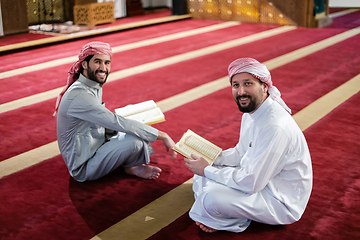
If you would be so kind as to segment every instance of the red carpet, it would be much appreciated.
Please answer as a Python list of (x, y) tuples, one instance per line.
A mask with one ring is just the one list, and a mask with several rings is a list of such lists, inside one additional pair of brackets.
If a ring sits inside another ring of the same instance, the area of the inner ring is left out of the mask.
[(39, 34), (23, 33), (20, 34), (10, 35), (0, 38), (0, 46), (4, 46), (12, 44), (22, 43), (23, 42), (36, 40), (46, 38), (52, 37), (48, 35)]
[[(352, 13), (336, 18), (330, 26), (327, 26), (327, 28), (349, 28), (347, 29), (358, 27), (360, 24), (360, 11), (358, 11), (353, 13)], [(345, 10), (344, 8), (343, 10)]]
[(360, 138), (357, 133), (360, 129), (358, 105), (360, 101), (360, 94), (358, 93), (317, 123), (304, 132), (307, 139), (312, 157), (314, 178), (314, 186), (308, 206), (301, 220), (293, 224), (285, 226), (273, 226), (252, 222), (249, 228), (241, 234), (222, 232), (208, 234), (201, 231), (186, 214), (153, 236), (148, 240), (177, 239), (185, 239), (189, 240), (200, 239), (207, 240), (220, 238), (225, 240), (246, 239), (340, 239), (359, 239), (360, 235), (359, 223), (360, 217), (360, 211), (358, 199), (360, 192), (360, 166), (358, 160), (360, 153), (359, 143)]
[[(184, 38), (147, 47), (127, 51), (114, 54), (112, 61), (112, 72), (118, 71), (124, 69), (175, 55), (184, 53), (223, 42), (250, 35), (262, 31), (274, 28), (274, 26), (260, 26), (254, 29), (253, 25), (243, 25), (240, 29), (234, 27), (227, 30), (225, 35), (225, 30), (221, 30), (191, 37)], [(63, 79), (66, 78), (68, 69), (71, 67), (72, 63), (48, 69), (46, 69), (46, 76), (43, 71), (39, 71), (27, 73), (25, 79), (22, 75), (11, 77), (11, 81), (8, 79), (0, 79), (0, 83), (4, 84), (4, 88), (0, 90), (1, 95), (0, 100), (1, 103), (60, 87), (64, 85)], [(170, 34), (174, 33), (174, 29), (181, 29), (184, 31), (206, 26), (204, 21), (194, 21), (190, 25), (188, 20), (183, 21), (171, 24), (164, 24), (159, 27), (151, 27), (144, 29), (138, 29), (122, 33), (113, 34), (107, 38), (114, 39), (126, 39), (126, 41), (108, 41), (104, 38), (96, 38), (96, 40), (109, 42), (113, 46), (120, 46), (124, 44), (143, 40), (160, 36), (166, 33)], [(20, 57), (18, 54), (10, 55), (8, 61), (18, 61), (17, 66), (25, 64), (38, 64), (37, 59), (28, 60), (34, 53), (41, 59), (46, 59), (39, 56), (48, 55), (49, 51), (57, 53), (61, 51), (61, 57), (77, 56), (79, 50), (88, 40), (82, 40), (71, 44), (76, 46), (76, 51), (72, 45), (71, 49), (67, 46), (71, 43), (62, 44), (49, 48), (43, 48), (42, 52), (36, 51), (36, 53), (28, 52)], [(6, 89), (16, 89), (16, 92), (9, 93)], [(10, 64), (1, 69), (8, 71)], [(54, 60), (53, 56), (46, 58), (48, 60)], [(64, 49), (69, 49), (64, 56)], [(140, 58), (135, 58), (132, 56), (143, 56)], [(19, 57), (24, 59), (19, 63)], [(138, 36), (141, 32), (141, 38)], [(19, 88), (19, 85), (24, 87)]]
[[(60, 155), (21, 171), (0, 179), (0, 192), (3, 200), (0, 206), (0, 239), (89, 239), (153, 201), (190, 178), (192, 174), (185, 166), (180, 156), (172, 162), (160, 143), (154, 143), (156, 153), (152, 157), (152, 162), (163, 169), (161, 177), (155, 181), (148, 181), (129, 176), (118, 170), (100, 180), (79, 184), (70, 177)], [(272, 226), (253, 222), (244, 233), (236, 234), (225, 232), (207, 234), (198, 229), (186, 213), (149, 239), (321, 239), (360, 239), (360, 228), (358, 224), (360, 213), (358, 198), (360, 190), (360, 165), (357, 160), (360, 154), (359, 135), (360, 127), (358, 105), (360, 97), (358, 93), (304, 132), (311, 150), (314, 172), (314, 189), (306, 212), (299, 222), (286, 226)], [(311, 29), (299, 28), (293, 31), (237, 47), (108, 83), (104, 87), (104, 99), (109, 109), (149, 99), (159, 101), (226, 75), (226, 68), (231, 61), (242, 56), (251, 56), (263, 62), (342, 32), (345, 29)], [(285, 100), (295, 114), (312, 102), (359, 74), (360, 56), (358, 50), (360, 46), (360, 35), (347, 40), (271, 71), (275, 84), (281, 91)], [(229, 87), (165, 113), (167, 121), (154, 126), (169, 133), (175, 141), (189, 128), (223, 148), (233, 147), (237, 143), (241, 115), (232, 99)], [(56, 140), (55, 120), (52, 116), (55, 98), (37, 104), (0, 114), (0, 160), (4, 160)], [(241, 24), (235, 27), (115, 54), (112, 69), (116, 71), (256, 33), (275, 27), (270, 25)], [(0, 80), (2, 84), (0, 102), (3, 103), (52, 89), (64, 85), (69, 64)], [(219, 23), (215, 21), (188, 20), (103, 36), (95, 39), (109, 42), (114, 46)], [(6, 71), (27, 65), (75, 55), (88, 39), (59, 45), (7, 55), (11, 63), (20, 62), (15, 67), (6, 61), (0, 71)]]
[[(225, 76), (228, 63), (240, 56), (252, 56), (260, 61), (265, 61), (270, 59), (331, 36), (339, 31), (326, 31), (322, 29), (315, 34), (313, 29), (300, 28), (286, 34), (286, 39), (281, 35), (213, 54), (209, 57), (203, 57), (166, 67), (166, 71), (162, 69), (152, 71), (109, 83), (104, 86), (104, 100), (110, 110), (127, 104), (139, 102), (145, 99), (152, 99), (159, 101), (212, 80)], [(2, 129), (8, 137), (0, 141), (0, 148), (6, 152), (0, 160), (6, 159), (20, 153), (25, 149), (29, 150), (57, 139), (54, 130), (55, 120), (52, 116), (54, 99), (42, 103), (37, 104), (14, 111), (4, 113), (2, 119), (4, 123)], [(142, 54), (140, 50), (133, 50), (114, 55), (112, 69), (118, 69), (117, 65), (123, 65), (126, 59)], [(66, 65), (58, 67), (55, 74), (52, 68), (45, 71), (50, 74), (54, 74), (54, 80), (58, 83), (57, 87), (63, 86), (65, 75), (69, 67)], [(3, 93), (4, 99), (18, 98), (16, 91), (28, 91), (29, 83), (24, 85), (24, 89), (20, 88), (11, 92)], [(34, 81), (44, 75), (44, 71), (26, 74), (34, 77), (33, 89), (37, 92), (37, 88), (42, 89), (39, 81)], [(229, 35), (234, 32), (248, 32), (249, 27), (259, 26), (242, 24), (234, 29), (229, 27)], [(159, 55), (160, 50), (175, 51), (170, 47), (159, 45), (147, 47), (156, 53), (151, 55)], [(186, 46), (191, 45), (191, 50), (199, 48), (203, 44), (196, 41), (199, 37), (188, 38)], [(139, 94), (134, 91), (133, 82), (143, 82), (143, 78), (147, 80), (141, 85), (148, 90)], [(38, 119), (31, 119), (28, 124), (24, 125), (23, 120), (17, 117), (19, 113), (29, 117), (33, 116)], [(11, 134), (19, 130), (27, 132), (28, 138), (25, 142), (22, 136)], [(17, 84), (24, 75), (20, 75), (11, 79), (19, 79), (19, 81), (7, 81), (3, 78), (0, 82)], [(143, 64), (146, 60), (135, 58), (135, 64)], [(14, 142), (22, 142), (22, 144), (10, 148)], [(48, 88), (51, 84), (44, 82), (43, 85)], [(221, 30), (219, 34), (223, 35), (225, 30)], [(184, 40), (170, 41), (177, 43)], [(40, 104), (43, 111), (39, 112)], [(264, 26), (259, 25), (262, 31)], [(149, 56), (151, 51), (146, 50)], [(51, 76), (45, 80), (53, 79)], [(156, 58), (150, 60), (157, 60), (160, 56)], [(180, 83), (177, 79), (183, 79)], [(312, 80), (308, 78), (306, 82)], [(14, 85), (11, 89), (15, 89)]]
[[(0, 71), (8, 71), (14, 69), (57, 59), (72, 56), (77, 56), (82, 46), (92, 40), (85, 39), (78, 40), (67, 43), (56, 44), (53, 46), (47, 46), (43, 48), (29, 50), (25, 52), (12, 53), (5, 56), (0, 56), (0, 58), (8, 59), (4, 65), (0, 66)], [(175, 22), (168, 24), (164, 24), (126, 31), (118, 33), (114, 33), (102, 36), (97, 36), (93, 38), (96, 40), (103, 41), (105, 40), (113, 46), (117, 46), (143, 40), (180, 32), (197, 28), (209, 26), (221, 22), (217, 21), (210, 21), (212, 22), (201, 20), (196, 21), (182, 20), (184, 21)], [(32, 57), (27, 56), (36, 56), (36, 58)]]

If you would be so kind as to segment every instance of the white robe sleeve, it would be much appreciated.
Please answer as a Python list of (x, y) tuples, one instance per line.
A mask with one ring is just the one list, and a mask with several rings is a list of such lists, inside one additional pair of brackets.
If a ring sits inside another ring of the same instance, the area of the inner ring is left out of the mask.
[[(263, 189), (273, 177), (279, 173), (284, 165), (282, 164), (282, 160), (286, 154), (286, 152), (289, 148), (289, 138), (281, 128), (277, 126), (272, 126), (261, 130), (256, 135), (255, 139), (248, 148), (244, 155), (240, 159), (240, 153), (235, 150), (239, 148), (239, 143), (236, 148), (226, 152), (224, 157), (229, 159), (228, 162), (235, 163), (237, 158), (238, 163), (240, 160), (240, 166), (236, 167), (228, 167), (218, 168), (210, 166), (205, 168), (205, 176), (217, 182), (249, 194), (255, 193)], [(227, 162), (226, 160), (222, 162)]]
[(222, 151), (222, 153), (215, 160), (213, 165), (216, 166), (224, 166), (239, 167), (240, 165), (240, 161), (246, 151), (241, 144), (241, 133), (246, 132), (245, 129), (249, 128), (249, 126), (252, 122), (249, 117), (247, 113), (242, 116), (243, 119), (241, 123), (240, 136), (239, 142), (237, 144), (234, 148), (232, 148)]
[(94, 97), (89, 94), (78, 94), (72, 101), (66, 115), (73, 117), (81, 119), (98, 125), (102, 127), (116, 131), (121, 132), (127, 133), (138, 137), (149, 142), (153, 142), (157, 139), (158, 135), (158, 130), (152, 127), (139, 122), (135, 120), (126, 119), (112, 112), (106, 108), (104, 104), (100, 104), (98, 100)]
[(240, 163), (241, 155), (239, 151), (237, 146), (233, 148), (232, 148), (222, 151), (220, 155), (218, 156), (214, 162), (214, 166), (227, 166), (236, 167), (240, 166)]

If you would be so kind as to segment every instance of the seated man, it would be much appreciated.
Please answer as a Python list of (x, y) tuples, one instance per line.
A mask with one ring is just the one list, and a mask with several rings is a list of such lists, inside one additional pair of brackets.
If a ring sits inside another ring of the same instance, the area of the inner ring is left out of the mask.
[[(161, 139), (167, 151), (174, 146), (173, 140), (165, 133), (134, 120), (129, 120), (117, 115), (106, 108), (102, 100), (102, 86), (106, 81), (110, 71), (112, 51), (108, 43), (92, 42), (84, 45), (79, 55), (79, 59), (70, 69), (67, 84), (59, 96), (56, 104), (55, 115), (57, 115), (57, 136), (59, 148), (71, 176), (79, 182), (98, 179), (119, 167), (124, 168), (125, 172), (146, 179), (156, 179), (160, 174), (160, 168), (148, 165), (150, 161), (150, 155), (154, 152), (150, 142)], [(110, 130), (118, 134), (110, 138), (106, 138), (106, 130)], [(172, 157), (177, 156), (174, 151)]]
[(208, 232), (223, 230), (234, 232), (242, 232), (247, 228), (252, 220), (262, 223), (275, 225), (290, 224), (300, 219), (307, 205), (312, 188), (312, 169), (311, 160), (306, 140), (302, 132), (292, 117), (289, 109), (281, 98), (279, 90), (272, 85), (271, 76), (266, 66), (251, 58), (240, 58), (231, 63), (228, 70), (233, 97), (240, 111), (244, 113), (242, 117), (239, 142), (235, 147), (224, 151), (215, 161), (213, 166), (209, 166), (208, 162), (204, 159), (196, 156), (192, 156), (194, 160), (185, 159), (185, 163), (194, 174), (193, 187), (195, 202), (190, 211), (189, 215), (203, 231)]

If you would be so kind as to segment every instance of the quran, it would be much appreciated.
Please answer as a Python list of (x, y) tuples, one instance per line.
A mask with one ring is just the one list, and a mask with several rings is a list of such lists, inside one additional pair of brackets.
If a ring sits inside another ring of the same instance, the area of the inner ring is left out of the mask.
[(115, 113), (127, 119), (129, 119), (136, 120), (145, 124), (150, 125), (161, 122), (165, 121), (165, 117), (163, 113), (153, 100), (148, 100), (150, 101), (147, 101), (135, 104), (128, 105), (124, 107), (115, 109)]
[(221, 152), (222, 150), (221, 148), (208, 141), (202, 137), (198, 135), (189, 129), (184, 133), (179, 142), (175, 144), (173, 148), (175, 151), (187, 158), (192, 159), (191, 154), (193, 154), (202, 157), (208, 161), (211, 166), (215, 160)]

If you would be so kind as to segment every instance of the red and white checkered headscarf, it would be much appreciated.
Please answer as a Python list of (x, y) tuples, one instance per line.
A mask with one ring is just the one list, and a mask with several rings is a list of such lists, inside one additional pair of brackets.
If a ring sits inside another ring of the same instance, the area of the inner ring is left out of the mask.
[(228, 73), (230, 80), (230, 84), (232, 81), (232, 77), (237, 74), (244, 73), (249, 73), (254, 77), (267, 84), (268, 88), (269, 97), (280, 104), (287, 111), (291, 114), (291, 110), (285, 103), (282, 99), (280, 91), (274, 86), (271, 79), (271, 75), (269, 71), (265, 65), (256, 60), (252, 58), (239, 58), (231, 63), (228, 68)]
[(95, 41), (96, 42), (91, 42), (83, 46), (78, 56), (78, 61), (73, 64), (68, 73), (68, 77), (67, 84), (59, 95), (56, 102), (55, 111), (54, 116), (56, 116), (61, 99), (64, 94), (69, 87), (78, 79), (78, 75), (75, 75), (79, 72), (81, 65), (81, 63), (90, 55), (94, 55), (101, 54), (108, 55), (112, 56), (112, 50), (109, 44), (101, 42)]

